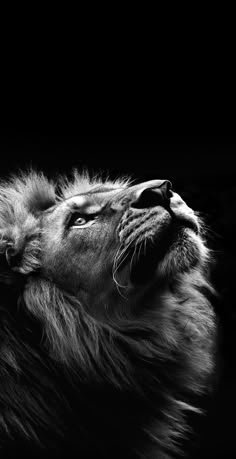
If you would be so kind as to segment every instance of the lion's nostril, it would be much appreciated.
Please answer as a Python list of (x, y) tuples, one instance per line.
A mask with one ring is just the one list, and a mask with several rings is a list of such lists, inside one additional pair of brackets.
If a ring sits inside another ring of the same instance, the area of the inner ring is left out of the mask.
[(131, 203), (131, 207), (136, 208), (146, 208), (158, 206), (158, 205), (163, 206), (168, 205), (169, 201), (173, 194), (171, 190), (171, 182), (164, 180), (159, 187), (156, 186), (138, 189), (135, 194), (133, 202)]

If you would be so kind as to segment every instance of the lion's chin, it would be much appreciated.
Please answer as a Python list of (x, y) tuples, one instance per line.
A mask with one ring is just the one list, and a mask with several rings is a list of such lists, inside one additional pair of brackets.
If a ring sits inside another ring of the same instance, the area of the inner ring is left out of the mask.
[(184, 226), (180, 226), (169, 232), (167, 232), (155, 240), (150, 240), (147, 238), (144, 243), (140, 245), (140, 249), (136, 248), (136, 252), (139, 254), (131, 264), (130, 271), (130, 282), (135, 285), (145, 284), (158, 278), (164, 280), (172, 279), (179, 274), (187, 271), (193, 268), (199, 262), (200, 250), (198, 241), (199, 239), (193, 229)]

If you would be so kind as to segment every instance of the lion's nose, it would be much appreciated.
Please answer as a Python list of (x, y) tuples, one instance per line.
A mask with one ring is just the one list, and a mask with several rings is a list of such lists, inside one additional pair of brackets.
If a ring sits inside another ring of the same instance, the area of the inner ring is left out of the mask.
[(173, 195), (171, 190), (172, 186), (171, 182), (167, 180), (158, 180), (144, 183), (139, 185), (137, 189), (134, 192), (133, 196), (133, 200), (131, 203), (131, 207), (140, 209), (154, 207), (159, 205), (164, 207), (169, 206), (169, 202), (172, 195)]

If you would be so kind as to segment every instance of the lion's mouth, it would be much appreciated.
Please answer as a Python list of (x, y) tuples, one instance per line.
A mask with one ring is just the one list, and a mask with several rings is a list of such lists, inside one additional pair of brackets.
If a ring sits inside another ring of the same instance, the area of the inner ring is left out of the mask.
[(130, 281), (136, 285), (145, 284), (153, 279), (156, 274), (158, 267), (168, 254), (169, 257), (172, 261), (172, 265), (178, 267), (176, 263), (176, 251), (183, 251), (183, 257), (185, 257), (185, 264), (186, 270), (189, 265), (187, 258), (188, 258), (187, 253), (185, 256), (186, 248), (192, 244), (191, 235), (193, 231), (197, 232), (196, 226), (190, 220), (182, 222), (180, 221), (173, 223), (167, 228), (156, 236), (148, 237), (148, 235), (141, 241), (130, 249)]
[(158, 265), (161, 260), (162, 260), (169, 249), (172, 241), (171, 235), (169, 231), (164, 232), (166, 233), (157, 238), (151, 239), (147, 237), (141, 242), (136, 246), (135, 250), (137, 255), (134, 254), (130, 264), (130, 279), (133, 284), (141, 284), (146, 283), (151, 280), (154, 275)]

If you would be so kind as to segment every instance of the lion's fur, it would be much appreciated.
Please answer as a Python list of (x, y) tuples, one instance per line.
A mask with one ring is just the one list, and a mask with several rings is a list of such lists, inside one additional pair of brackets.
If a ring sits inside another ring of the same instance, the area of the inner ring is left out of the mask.
[[(45, 449), (58, 456), (66, 453), (68, 448), (77, 449), (77, 457), (86, 458), (165, 458), (179, 450), (180, 439), (187, 429), (186, 412), (199, 410), (190, 401), (205, 390), (214, 365), (214, 341), (215, 327), (212, 309), (207, 298), (212, 289), (207, 279), (206, 262), (180, 275), (173, 285), (165, 285), (155, 293), (155, 309), (149, 292), (142, 298), (145, 303), (142, 314), (134, 316), (116, 313), (102, 321), (92, 317), (84, 307), (80, 297), (63, 289), (55, 282), (43, 277), (40, 270), (42, 251), (40, 242), (42, 231), (37, 218), (43, 211), (52, 207), (58, 202), (99, 185), (99, 179), (91, 180), (85, 174), (81, 177), (76, 173), (71, 183), (63, 178), (58, 186), (46, 179), (43, 175), (32, 172), (11, 179), (0, 186), (0, 423), (0, 445), (4, 457), (14, 457), (15, 448), (20, 448), (32, 458), (45, 453)], [(7, 263), (6, 255), (9, 248), (21, 253), (21, 259), (12, 267)], [(127, 184), (118, 181), (117, 186)]]

